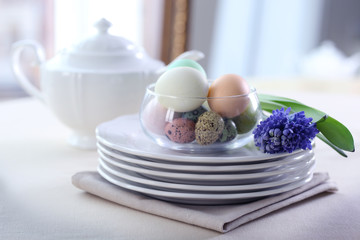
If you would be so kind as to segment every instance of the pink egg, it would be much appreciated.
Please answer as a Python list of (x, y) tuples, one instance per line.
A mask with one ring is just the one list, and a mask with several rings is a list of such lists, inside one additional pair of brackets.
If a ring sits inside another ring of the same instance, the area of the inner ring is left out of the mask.
[(180, 114), (175, 112), (172, 110), (164, 107), (158, 102), (156, 98), (154, 98), (146, 105), (144, 110), (143, 110), (141, 118), (142, 118), (142, 122), (145, 128), (149, 131), (155, 134), (163, 135), (165, 134), (164, 130), (167, 123), (171, 121), (176, 117), (180, 116)]
[[(237, 116), (244, 112), (249, 102), (249, 98), (246, 95), (250, 93), (250, 87), (245, 80), (241, 77), (237, 75), (233, 74), (226, 74), (216, 79), (211, 85), (209, 89), (208, 96), (210, 98), (216, 98), (214, 99), (208, 99), (208, 103), (211, 110), (219, 114), (223, 117), (232, 118)], [(232, 95), (234, 97), (228, 97)]]
[(165, 127), (165, 133), (168, 138), (172, 141), (178, 143), (187, 143), (191, 142), (195, 140), (195, 124), (196, 123), (191, 120), (183, 118), (179, 118), (175, 119), (171, 122), (167, 123)]

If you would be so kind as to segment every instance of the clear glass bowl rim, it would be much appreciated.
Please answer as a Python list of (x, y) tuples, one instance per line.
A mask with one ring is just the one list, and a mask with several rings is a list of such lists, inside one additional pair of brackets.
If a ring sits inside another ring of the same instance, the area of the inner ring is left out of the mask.
[[(146, 88), (146, 93), (151, 95), (159, 97), (163, 97), (177, 99), (182, 99), (204, 100), (214, 100), (218, 99), (220, 100), (229, 99), (240, 98), (249, 97), (256, 94), (257, 93), (256, 88), (252, 87), (250, 87), (250, 92), (247, 94), (237, 95), (218, 97), (180, 97), (168, 95), (160, 94), (154, 92), (155, 84), (157, 83), (151, 83), (153, 84), (149, 84)], [(210, 81), (209, 85), (211, 83)]]

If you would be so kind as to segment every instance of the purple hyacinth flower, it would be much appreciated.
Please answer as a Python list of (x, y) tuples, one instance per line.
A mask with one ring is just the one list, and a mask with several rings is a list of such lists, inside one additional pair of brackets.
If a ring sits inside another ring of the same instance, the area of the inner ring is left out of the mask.
[(274, 110), (272, 115), (265, 120), (260, 122), (256, 129), (253, 131), (255, 144), (262, 152), (272, 154), (286, 152), (290, 153), (297, 149), (312, 149), (311, 141), (319, 131), (316, 127), (316, 123), (312, 123), (312, 118), (307, 118), (303, 111), (289, 115), (291, 108), (283, 109), (278, 110)]

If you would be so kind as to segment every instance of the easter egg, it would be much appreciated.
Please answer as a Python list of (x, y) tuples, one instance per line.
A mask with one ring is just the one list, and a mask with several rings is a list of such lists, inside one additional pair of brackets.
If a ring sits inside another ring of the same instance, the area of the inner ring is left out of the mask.
[(201, 115), (200, 116), (195, 126), (195, 137), (198, 144), (203, 145), (208, 145), (216, 142), (219, 138), (224, 129), (224, 122), (220, 115), (214, 112), (210, 111), (211, 112), (206, 112)]
[(178, 143), (187, 143), (191, 142), (195, 140), (195, 123), (188, 119), (178, 118), (176, 119), (175, 119), (171, 122), (167, 123), (164, 130), (167, 137), (172, 141)]
[(186, 112), (182, 114), (182, 118), (185, 118), (191, 120), (195, 122), (197, 122), (199, 116), (202, 114), (207, 111), (203, 106), (200, 106), (200, 107), (192, 111)]
[(228, 118), (232, 118), (239, 115), (244, 112), (250, 100), (246, 95), (250, 93), (250, 87), (245, 80), (241, 77), (237, 75), (233, 74), (226, 74), (216, 79), (210, 86), (208, 96), (211, 99), (208, 99), (208, 103), (212, 111), (216, 112), (222, 116)]
[(205, 102), (208, 92), (208, 84), (207, 80), (203, 74), (199, 71), (191, 67), (177, 67), (167, 71), (160, 76), (155, 85), (155, 92), (157, 95), (158, 100), (164, 107), (172, 109), (178, 112), (186, 112), (191, 111), (201, 106)]
[(175, 118), (177, 118), (181, 116), (181, 114), (173, 111), (173, 110), (165, 108), (158, 102), (156, 98), (152, 98), (148, 103), (144, 108), (144, 109), (141, 114), (141, 119), (142, 123), (146, 130), (151, 131), (149, 132), (156, 134), (163, 135), (165, 134), (164, 130), (165, 126), (168, 122), (170, 122)]
[(260, 113), (258, 113), (254, 107), (250, 104), (249, 104), (245, 111), (238, 116), (237, 116), (231, 120), (235, 123), (238, 133), (241, 134), (247, 133), (250, 131), (257, 125), (260, 118)]
[(169, 70), (177, 67), (191, 67), (200, 71), (205, 77), (206, 79), (206, 73), (202, 66), (197, 62), (193, 60), (189, 59), (180, 59), (176, 60), (167, 66)]
[(228, 142), (236, 138), (237, 134), (237, 130), (236, 126), (234, 122), (228, 119), (224, 121), (224, 129), (221, 134), (218, 140), (216, 141), (221, 142)]

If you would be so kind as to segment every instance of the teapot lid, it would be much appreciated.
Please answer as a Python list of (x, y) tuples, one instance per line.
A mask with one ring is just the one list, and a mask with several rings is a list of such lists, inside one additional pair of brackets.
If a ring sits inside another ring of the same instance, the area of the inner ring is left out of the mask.
[(132, 42), (122, 37), (112, 35), (108, 33), (108, 30), (112, 24), (104, 18), (96, 22), (94, 25), (98, 33), (80, 42), (61, 52), (60, 56), (63, 68), (64, 67), (70, 68), (74, 70), (102, 71), (127, 72), (146, 70), (155, 70), (165, 65), (161, 62), (153, 59), (148, 56), (144, 49), (136, 45)]

